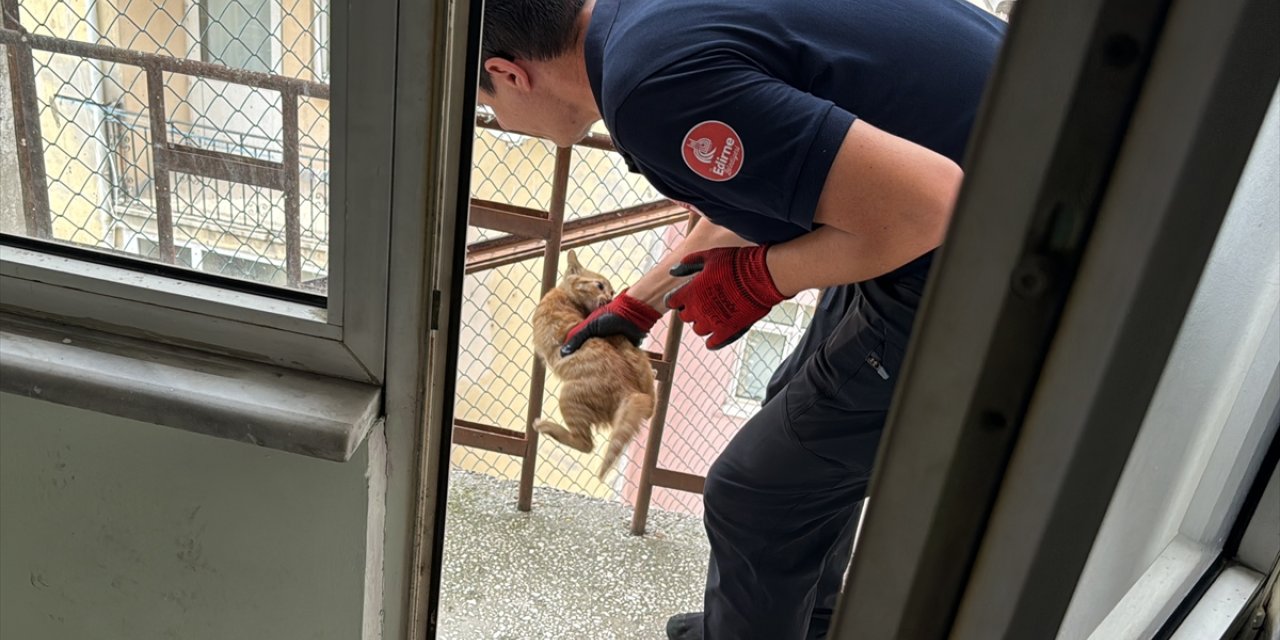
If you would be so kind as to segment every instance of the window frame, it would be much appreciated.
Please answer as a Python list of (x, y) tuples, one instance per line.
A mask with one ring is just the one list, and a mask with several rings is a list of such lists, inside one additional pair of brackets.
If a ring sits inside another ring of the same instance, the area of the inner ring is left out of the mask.
[(1047, 2), (1019, 5), (983, 108), (955, 217), (930, 281), (879, 454), (844, 596), (838, 604), (831, 638), (892, 637), (1055, 637), (1160, 375), (1184, 315), (1280, 75), (1280, 43), (1273, 38), (1280, 11), (1266, 0), (1086, 2), (1067, 5)]
[[(283, 60), (282, 37), (280, 33), (283, 27), (283, 13), (282, 0), (265, 0), (271, 20), (267, 32), (271, 57), (267, 73), (280, 73)], [(189, 0), (190, 6), (194, 7), (198, 29), (195, 34), (198, 40), (196, 46), (200, 54), (199, 59), (204, 62), (216, 64), (222, 64), (211, 60), (209, 48), (206, 36), (210, 22), (210, 12), (207, 6), (210, 0)]]
[[(384, 382), (394, 112), (396, 42), (380, 35), (395, 19), (399, 4), (394, 0), (362, 0), (359, 11), (347, 11), (350, 1), (330, 7), (332, 75), (336, 81), (330, 103), (330, 190), (328, 291), (321, 306), (316, 295), (290, 290), (258, 287), (228, 279), (222, 287), (188, 277), (185, 270), (122, 257), (99, 255), (60, 244), (0, 234), (0, 307), (9, 312), (185, 346), (317, 374), (373, 384)], [(359, 210), (340, 203), (361, 203)], [(360, 222), (348, 225), (348, 216)]]
[(782, 304), (795, 304), (796, 317), (791, 325), (770, 321), (766, 316), (752, 326), (742, 338), (737, 357), (733, 365), (733, 378), (722, 408), (725, 413), (737, 417), (749, 417), (756, 412), (764, 398), (756, 398), (741, 395), (743, 370), (747, 365), (747, 341), (752, 333), (763, 332), (782, 336), (785, 341), (785, 349), (782, 355), (782, 360), (796, 348), (805, 331), (805, 321), (811, 318), (813, 313), (812, 307), (797, 300), (783, 302)]
[[(1276, 229), (1258, 226), (1280, 202), (1264, 194), (1275, 188), (1276, 170), (1268, 161), (1280, 143), (1280, 86), (1269, 107), (1235, 191), (1168, 364), (1162, 376), (1065, 617), (1059, 637), (1129, 638), (1166, 637), (1184, 620), (1188, 602), (1194, 602), (1213, 579), (1235, 562), (1234, 525), (1255, 511), (1247, 497), (1259, 479), (1264, 481), (1270, 472), (1263, 459), (1278, 427), (1274, 412), (1280, 409), (1280, 318), (1274, 288), (1263, 285), (1269, 269), (1264, 266)], [(1193, 405), (1218, 408), (1221, 413), (1183, 414), (1170, 408), (1192, 409)], [(1212, 296), (1238, 284), (1240, 290), (1226, 301)], [(1266, 574), (1269, 561), (1251, 565)], [(1131, 584), (1107, 576), (1133, 577)], [(1238, 259), (1240, 255), (1252, 256), (1248, 264)], [(1207, 353), (1220, 360), (1206, 363)], [(1131, 563), (1150, 560), (1146, 566)]]
[[(311, 32), (315, 35), (312, 39), (311, 70), (313, 77), (316, 81), (327, 83), (331, 81), (331, 65), (330, 56), (332, 51), (331, 40), (331, 13), (332, 0), (311, 0), (310, 5), (312, 11)], [(323, 3), (325, 11), (319, 10)]]

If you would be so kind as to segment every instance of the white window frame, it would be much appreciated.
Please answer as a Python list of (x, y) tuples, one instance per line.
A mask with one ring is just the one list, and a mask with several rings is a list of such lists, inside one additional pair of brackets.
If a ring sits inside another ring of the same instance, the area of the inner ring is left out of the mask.
[(752, 398), (741, 395), (741, 378), (743, 371), (747, 366), (747, 341), (752, 333), (768, 333), (784, 336), (785, 343), (781, 361), (785, 361), (786, 357), (795, 350), (806, 328), (805, 320), (812, 316), (812, 306), (805, 304), (798, 300), (793, 300), (782, 303), (795, 305), (796, 317), (793, 323), (789, 325), (770, 321), (766, 317), (752, 326), (741, 339), (737, 351), (737, 357), (733, 367), (733, 376), (725, 399), (722, 405), (722, 411), (728, 415), (741, 418), (750, 417), (758, 411), (762, 398)]
[[(270, 53), (269, 68), (272, 73), (281, 73), (283, 61), (283, 15), (282, 0), (267, 0), (270, 13), (270, 22), (268, 26), (268, 38), (270, 42)], [(207, 52), (202, 25), (205, 17), (206, 5), (209, 0), (188, 0), (188, 8), (186, 12), (191, 24), (187, 25), (189, 33), (193, 34), (195, 40), (193, 44), (195, 54), (195, 58), (207, 62)], [(190, 28), (193, 23), (194, 29)]]
[[(384, 381), (391, 186), (391, 164), (395, 92), (395, 41), (378, 35), (393, 23), (398, 4), (393, 0), (360, 3), (360, 11), (331, 12), (334, 76), (346, 86), (335, 86), (331, 108), (330, 242), (327, 297), (285, 292), (278, 294), (251, 287), (193, 284), (180, 274), (159, 274), (146, 263), (136, 264), (119, 261), (90, 262), (52, 248), (33, 247), (28, 242), (0, 240), (0, 295), (3, 307), (25, 314), (57, 318), (68, 323), (107, 327), (111, 332), (160, 340), (303, 371), (376, 385)], [(359, 224), (345, 224), (348, 215), (358, 217)], [(345, 209), (341, 203), (360, 203), (357, 209)]]
[[(1054, 638), (1118, 480), (1183, 317), (1280, 75), (1280, 42), (1273, 38), (1280, 14), (1269, 0), (1160, 0), (1119, 3), (1085, 0), (1076, 3), (1028, 2), (1018, 6), (978, 124), (954, 218), (927, 292), (880, 450), (850, 569), (831, 635), (834, 640), (871, 637)], [(1212, 482), (1207, 491), (1215, 497), (1187, 514), (1213, 505), (1204, 532), (1231, 525), (1230, 505), (1242, 486)], [(1077, 271), (1057, 270), (1071, 255), (1079, 260)]]
[(312, 43), (311, 70), (316, 81), (328, 82), (331, 76), (330, 69), (331, 40), (330, 13), (331, 0), (312, 0), (311, 5), (313, 14), (312, 23)]

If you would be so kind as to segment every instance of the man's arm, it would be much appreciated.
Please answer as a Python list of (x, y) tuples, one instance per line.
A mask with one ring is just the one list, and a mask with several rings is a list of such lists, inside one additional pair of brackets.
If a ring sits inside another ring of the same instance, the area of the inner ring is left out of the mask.
[(663, 299), (671, 291), (687, 281), (688, 277), (678, 277), (670, 275), (670, 269), (680, 262), (683, 257), (694, 252), (720, 247), (735, 247), (748, 246), (752, 244), (726, 228), (716, 225), (702, 216), (684, 240), (629, 288), (629, 295), (665, 313), (666, 309)]
[(820, 228), (793, 240), (768, 247), (722, 248), (686, 255), (673, 271), (680, 276), (696, 276), (666, 301), (698, 336), (707, 336), (708, 349), (719, 349), (737, 340), (775, 305), (801, 291), (868, 280), (894, 270), (941, 245), (963, 175), (956, 163), (930, 150), (879, 130), (859, 119), (847, 130), (822, 186), (813, 220)]
[(624, 335), (638, 345), (666, 311), (664, 299), (668, 292), (682, 284), (687, 278), (670, 275), (670, 271), (686, 254), (717, 247), (739, 247), (751, 244), (732, 232), (701, 218), (681, 244), (669, 253), (656, 265), (628, 289), (622, 292), (606, 305), (598, 309), (569, 331), (561, 351), (562, 356), (569, 356), (590, 338), (611, 335)]
[(947, 157), (857, 120), (843, 140), (823, 187), (813, 222), (824, 226), (796, 239), (769, 248), (767, 266), (780, 293), (790, 297), (803, 290), (864, 281), (897, 269), (940, 245), (945, 233), (964, 172)]

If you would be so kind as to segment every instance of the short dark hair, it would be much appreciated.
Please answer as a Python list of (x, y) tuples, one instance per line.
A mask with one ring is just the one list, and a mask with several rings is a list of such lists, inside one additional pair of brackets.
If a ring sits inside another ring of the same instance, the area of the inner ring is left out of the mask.
[(494, 57), (506, 59), (549, 60), (566, 52), (574, 45), (578, 36), (577, 18), (586, 0), (487, 0), (485, 4), (479, 76), (479, 86), (490, 94), (494, 88), (492, 76), (483, 68), (484, 61)]

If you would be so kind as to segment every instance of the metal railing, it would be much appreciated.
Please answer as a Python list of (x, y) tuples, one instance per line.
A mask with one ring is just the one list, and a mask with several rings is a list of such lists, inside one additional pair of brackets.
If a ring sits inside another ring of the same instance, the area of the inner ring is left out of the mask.
[[(108, 169), (112, 204), (127, 211), (143, 202), (156, 200), (156, 187), (151, 172), (140, 164), (136, 147), (150, 148), (150, 126), (139, 126), (148, 114), (129, 110), (113, 104), (103, 104), (69, 96), (58, 95), (57, 100), (93, 109), (101, 118), (107, 132), (103, 142), (109, 160)], [(260, 220), (248, 220), (248, 214), (257, 194), (253, 184), (233, 182), (229, 188), (212, 194), (208, 180), (199, 175), (175, 171), (170, 190), (172, 194), (186, 194), (185, 201), (193, 203), (198, 197), (202, 200), (199, 212), (202, 218), (216, 218), (246, 234), (263, 233), (270, 225)], [(274, 163), (283, 163), (283, 150), (268, 136), (244, 132), (232, 132), (207, 124), (169, 118), (168, 137), (182, 146)], [(299, 145), (299, 193), (313, 200), (328, 200), (328, 149), (305, 143)], [(300, 226), (303, 236), (311, 235), (319, 243), (328, 239), (328, 227)], [(275, 210), (274, 206), (268, 206), (267, 217)], [(180, 215), (173, 222), (179, 224)]]
[[(466, 270), (473, 273), (537, 257), (542, 257), (541, 296), (556, 286), (558, 279), (561, 251), (639, 232), (669, 226), (682, 220), (694, 225), (694, 217), (684, 208), (668, 201), (654, 202), (589, 216), (569, 223), (564, 222), (569, 175), (574, 149), (564, 148), (556, 150), (549, 211), (473, 199), (470, 211), (470, 226), (508, 234), (505, 238), (469, 245)], [(703, 477), (658, 467), (658, 455), (670, 400), (673, 375), (679, 355), (682, 323), (673, 317), (661, 353), (649, 353), (658, 387), (655, 413), (649, 424), (649, 433), (639, 480), (632, 530), (636, 535), (644, 532), (652, 491), (655, 485), (694, 493), (702, 490)], [(454, 443), (514, 456), (522, 460), (517, 508), (530, 510), (539, 438), (532, 425), (541, 418), (547, 371), (541, 361), (534, 358), (526, 423), (523, 432), (488, 424), (457, 419), (454, 430)], [(613, 152), (614, 148), (610, 137), (593, 132), (579, 146)], [(483, 117), (477, 119), (477, 127), (500, 131), (496, 123)]]

